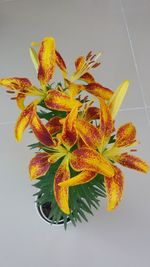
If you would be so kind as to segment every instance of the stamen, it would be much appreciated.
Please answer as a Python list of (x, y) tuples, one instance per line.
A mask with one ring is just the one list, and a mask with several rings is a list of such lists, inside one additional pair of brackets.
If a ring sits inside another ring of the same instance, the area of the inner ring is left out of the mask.
[(98, 52), (100, 53), (97, 53), (95, 60), (96, 62), (97, 60), (102, 54), (102, 52)]
[(92, 60), (95, 58), (96, 54), (95, 54), (89, 59)]
[(132, 149), (129, 151), (133, 152), (137, 152), (137, 149)]
[(98, 62), (96, 63), (91, 67), (94, 68), (98, 67), (98, 66), (102, 63)]
[(74, 82), (75, 80), (79, 80), (79, 78), (91, 69), (94, 68), (98, 67), (101, 64), (98, 62), (96, 62), (98, 58), (99, 58), (102, 53), (100, 52), (96, 54), (92, 55), (92, 51), (91, 51), (87, 54), (85, 62), (80, 69), (73, 74), (70, 79), (71, 82)]
[(92, 51), (89, 51), (86, 57), (86, 61), (91, 57), (92, 53)]
[(14, 94), (16, 92), (12, 91), (6, 90), (7, 93)]
[(89, 65), (93, 65), (91, 64), (96, 62), (93, 60), (94, 61), (91, 61), (87, 64)]

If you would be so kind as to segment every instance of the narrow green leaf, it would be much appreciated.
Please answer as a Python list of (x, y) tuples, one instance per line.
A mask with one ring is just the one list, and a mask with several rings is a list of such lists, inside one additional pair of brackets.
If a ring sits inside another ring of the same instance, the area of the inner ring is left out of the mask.
[(79, 213), (83, 219), (87, 222), (88, 222), (88, 220), (85, 215), (83, 211), (81, 210), (79, 210)]

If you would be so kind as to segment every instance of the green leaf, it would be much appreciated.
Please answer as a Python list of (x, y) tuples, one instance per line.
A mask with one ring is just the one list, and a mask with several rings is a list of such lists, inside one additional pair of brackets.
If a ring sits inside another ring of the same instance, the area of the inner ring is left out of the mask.
[(31, 149), (39, 148), (37, 147), (41, 146), (41, 143), (40, 142), (36, 142), (38, 143), (34, 143), (27, 146)]
[(83, 211), (82, 211), (80, 208), (79, 213), (83, 219), (87, 222), (88, 222), (88, 220)]
[(114, 143), (116, 141), (115, 136), (116, 135), (112, 135), (109, 141), (109, 144)]
[[(38, 205), (44, 204), (50, 201), (52, 208), (49, 217), (52, 221), (52, 224), (59, 222), (60, 219), (63, 218), (64, 224), (64, 228), (67, 229), (67, 218), (69, 218), (74, 226), (76, 226), (77, 222), (88, 221), (87, 215), (93, 215), (92, 208), (99, 209), (100, 203), (100, 196), (104, 197), (107, 195), (105, 194), (104, 177), (101, 175), (97, 175), (92, 181), (85, 184), (72, 187), (69, 188), (69, 204), (71, 212), (69, 216), (63, 213), (60, 209), (56, 202), (54, 195), (53, 186), (55, 174), (62, 160), (62, 158), (54, 164), (52, 164), (47, 174), (36, 180), (36, 182), (33, 186), (39, 191), (34, 194), (38, 198), (37, 201)], [(77, 173), (71, 169), (71, 176), (73, 176)]]
[(66, 115), (67, 113), (63, 111), (53, 110), (48, 109), (44, 102), (45, 101), (42, 101), (37, 105), (40, 106), (45, 109), (43, 110), (39, 110), (41, 111), (37, 112), (38, 116), (42, 119), (44, 119), (48, 120), (55, 116), (61, 117), (62, 118), (66, 117)]

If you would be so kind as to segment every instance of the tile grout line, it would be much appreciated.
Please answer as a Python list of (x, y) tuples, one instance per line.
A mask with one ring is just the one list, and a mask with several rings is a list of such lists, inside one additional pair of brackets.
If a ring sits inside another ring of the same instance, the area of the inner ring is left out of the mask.
[(133, 60), (137, 75), (137, 77), (139, 84), (140, 89), (142, 98), (143, 99), (144, 107), (145, 115), (149, 126), (150, 126), (150, 122), (149, 117), (147, 110), (146, 100), (145, 100), (143, 84), (140, 77), (140, 73), (138, 67), (138, 66), (135, 55), (133, 46), (131, 38), (129, 29), (126, 16), (125, 13), (125, 11), (123, 5), (122, 0), (118, 0), (120, 1), (121, 11), (123, 18), (123, 19), (127, 33), (127, 34), (129, 41), (131, 52)]
[(13, 2), (18, 1), (16, 0), (5, 0), (1, 2), (0, 3), (0, 4)]
[(119, 110), (124, 112), (125, 111), (131, 111), (134, 110), (132, 111), (137, 110), (144, 110), (146, 108), (144, 107), (132, 107), (134, 108), (130, 107), (132, 108), (122, 108)]

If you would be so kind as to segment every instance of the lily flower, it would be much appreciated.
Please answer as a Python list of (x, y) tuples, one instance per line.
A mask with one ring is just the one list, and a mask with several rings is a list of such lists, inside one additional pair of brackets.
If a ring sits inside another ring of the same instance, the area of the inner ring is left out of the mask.
[[(64, 213), (69, 214), (70, 212), (68, 201), (69, 199), (69, 187), (62, 187), (58, 185), (62, 182), (66, 182), (73, 179), (76, 179), (76, 176), (74, 178), (70, 179), (70, 171), (69, 164), (71, 164), (72, 158), (72, 154), (71, 149), (76, 143), (78, 138), (78, 134), (76, 128), (77, 119), (78, 111), (78, 107), (77, 104), (67, 116), (63, 124), (62, 132), (56, 136), (59, 140), (58, 145), (51, 147), (45, 147), (48, 152), (41, 152), (37, 153), (35, 157), (31, 161), (29, 167), (29, 172), (32, 181), (46, 174), (52, 164), (56, 162), (58, 159), (63, 158), (63, 159), (58, 168), (55, 175), (54, 180), (54, 193), (57, 204)], [(94, 151), (92, 152), (96, 159), (95, 168), (91, 171), (90, 165), (92, 161), (82, 169), (84, 170), (79, 174), (77, 176), (85, 180), (93, 179), (98, 173), (105, 175), (109, 177), (113, 175), (114, 171), (109, 162), (101, 155)], [(45, 140), (45, 133), (39, 131), (36, 137)], [(76, 165), (80, 159), (77, 156)]]
[[(94, 100), (91, 100), (85, 105), (82, 111), (78, 117), (76, 125), (79, 125), (80, 131), (82, 131), (82, 126), (81, 124), (80, 126), (80, 121), (82, 125), (83, 124), (83, 130), (84, 132), (87, 127), (87, 130), (85, 134), (83, 135), (88, 136), (88, 129), (90, 132), (92, 127), (93, 129), (93, 133), (94, 131), (96, 132), (95, 135), (97, 136), (100, 135), (97, 130), (95, 130), (95, 127), (91, 126), (91, 124), (88, 128), (89, 123), (88, 125), (85, 121), (91, 122), (94, 120), (99, 120), (100, 118), (101, 113), (100, 108), (96, 107), (92, 107), (91, 104), (92, 104)], [(127, 80), (125, 80), (125, 81), (121, 83), (117, 89), (115, 91), (113, 95), (107, 103), (108, 109), (107, 107), (108, 113), (108, 114), (111, 113), (111, 120), (114, 120), (121, 106), (126, 94), (128, 90), (129, 85), (129, 81)], [(79, 136), (78, 138), (78, 145), (79, 147), (85, 145), (84, 141)], [(109, 140), (109, 136), (107, 139), (105, 135), (105, 142), (102, 146), (107, 145), (107, 144)], [(65, 119), (60, 119), (59, 123), (60, 125), (63, 124)], [(102, 138), (99, 136), (99, 140)], [(81, 121), (80, 119), (85, 119)], [(94, 141), (94, 136), (93, 139)]]
[[(71, 76), (68, 75), (68, 73), (66, 65), (64, 60), (58, 51), (54, 51), (56, 52), (56, 63), (60, 70), (64, 79), (65, 85), (65, 89), (69, 89), (64, 91), (72, 98), (76, 97), (81, 90), (85, 90), (90, 93), (97, 97), (102, 97), (106, 100), (108, 100), (112, 97), (113, 93), (112, 90), (109, 89), (96, 82), (93, 76), (89, 71), (101, 65), (97, 61), (101, 55), (101, 52), (98, 53), (93, 55), (91, 50), (86, 56), (81, 56), (76, 59), (75, 62), (75, 70)], [(30, 48), (30, 51), (31, 57), (36, 69), (37, 69), (37, 60), (36, 51), (32, 48)], [(78, 84), (75, 82), (79, 80), (84, 82), (88, 85)], [(38, 46), (41, 44), (37, 43), (32, 43), (33, 46)], [(50, 104), (51, 98), (49, 101), (49, 106)]]
[[(111, 89), (107, 88), (96, 82), (93, 76), (89, 71), (99, 66), (101, 64), (97, 61), (101, 55), (101, 52), (98, 53), (93, 55), (91, 50), (86, 56), (82, 56), (78, 57), (75, 61), (75, 70), (71, 76), (68, 75), (68, 73), (66, 65), (63, 59), (59, 53), (57, 53), (57, 64), (59, 67), (62, 73), (65, 83), (66, 88), (68, 88), (68, 93), (71, 97), (75, 97), (81, 90), (85, 90), (90, 93), (97, 97), (101, 97), (105, 99), (106, 100), (110, 100), (111, 96), (112, 97), (113, 93)], [(77, 84), (76, 81), (80, 81), (79, 80), (84, 82), (87, 83), (86, 85), (82, 84)]]
[[(100, 125), (98, 129), (95, 126), (84, 120), (78, 121), (77, 126), (77, 130), (79, 135), (82, 139), (86, 145), (73, 151), (71, 155), (70, 163), (73, 169), (80, 171), (89, 170), (94, 172), (98, 166), (97, 158), (102, 155), (105, 159), (111, 166), (115, 173), (110, 177), (104, 175), (104, 180), (106, 189), (107, 197), (107, 209), (110, 211), (117, 207), (120, 202), (122, 198), (124, 186), (124, 177), (123, 173), (115, 164), (115, 162), (120, 164), (124, 166), (144, 173), (148, 172), (149, 168), (148, 164), (140, 158), (127, 153), (126, 150), (137, 144), (136, 137), (136, 129), (132, 123), (128, 123), (122, 126), (117, 130), (115, 143), (111, 146), (107, 147), (112, 133), (114, 130), (114, 122), (109, 108), (103, 99), (100, 99), (101, 108), (100, 111)], [(92, 179), (87, 179), (79, 174), (79, 176), (70, 179), (70, 180), (62, 182), (59, 185), (65, 188), (68, 187), (86, 183)], [(95, 177), (91, 178), (94, 179)]]
[[(44, 100), (47, 107), (53, 109), (54, 108), (61, 110), (70, 111), (75, 104), (81, 105), (78, 100), (72, 99), (64, 93), (55, 89), (49, 90), (48, 92), (47, 86), (49, 82), (52, 78), (54, 74), (55, 68), (56, 63), (58, 62), (57, 58), (57, 54), (55, 46), (55, 42), (54, 38), (50, 37), (45, 37), (41, 42), (38, 54), (32, 49), (30, 53), (32, 60), (37, 71), (37, 77), (40, 83), (41, 87), (39, 88), (33, 85), (29, 79), (25, 78), (12, 77), (4, 78), (0, 79), (0, 85), (5, 87), (8, 93), (16, 93), (16, 97), (11, 98), (16, 101), (18, 106), (22, 111), (17, 121), (15, 129), (15, 136), (17, 141), (21, 140), (23, 132), (28, 125), (32, 123), (32, 117), (36, 112), (36, 106)], [(24, 102), (27, 96), (32, 97), (37, 97), (30, 104), (25, 107)]]

